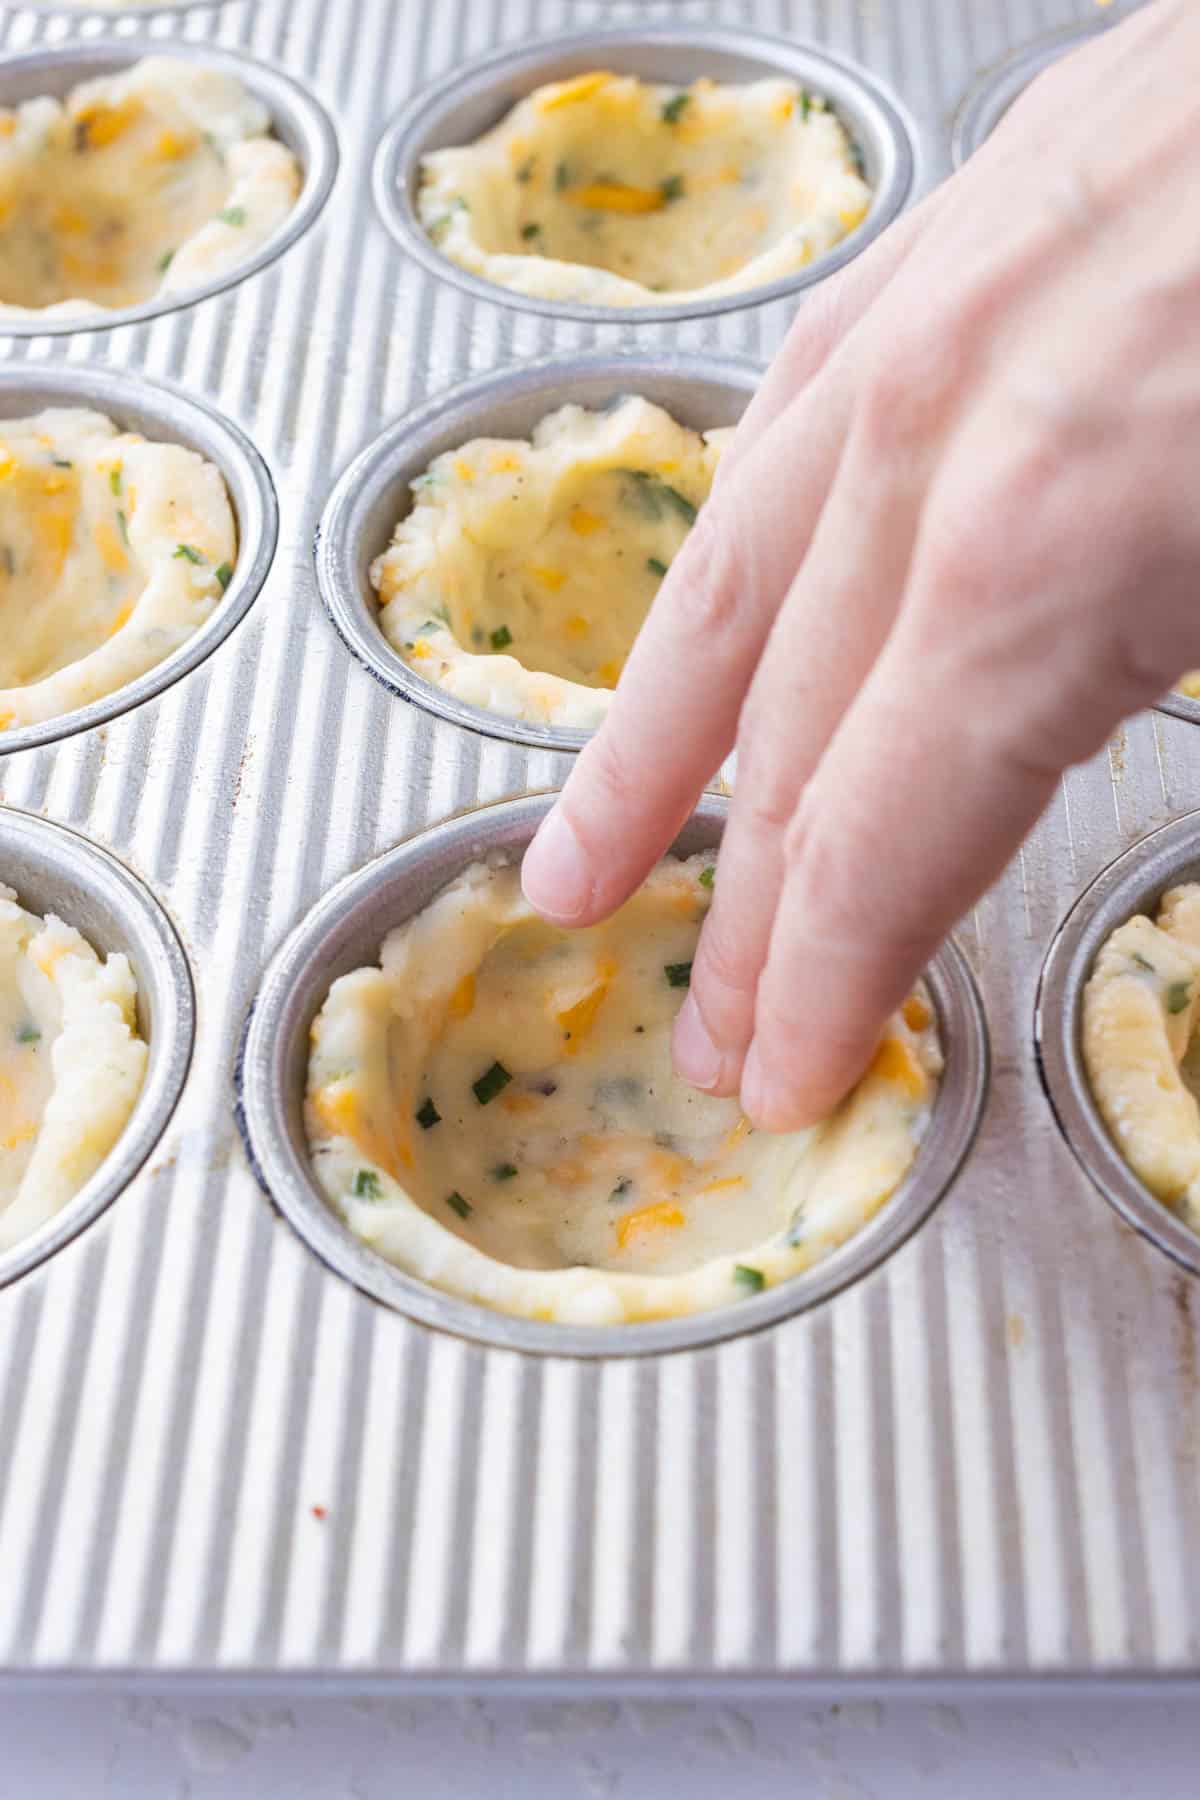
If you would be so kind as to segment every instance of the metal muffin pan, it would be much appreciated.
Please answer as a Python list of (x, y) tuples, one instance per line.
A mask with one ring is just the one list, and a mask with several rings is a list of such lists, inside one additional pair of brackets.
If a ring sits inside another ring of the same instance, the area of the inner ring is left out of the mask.
[(0, 435), (6, 419), (27, 417), (49, 407), (87, 407), (105, 414), (123, 429), (136, 431), (148, 439), (183, 445), (206, 458), (222, 474), (236, 518), (239, 548), (231, 582), (207, 621), (171, 655), (133, 681), (86, 706), (36, 724), (0, 732), (0, 756), (43, 745), (106, 722), (156, 696), (203, 662), (243, 619), (262, 588), (274, 559), (279, 527), (278, 504), (269, 469), (249, 439), (230, 419), (183, 391), (136, 375), (90, 367), (23, 364), (0, 368)]
[(598, 411), (625, 396), (638, 395), (660, 405), (681, 423), (698, 431), (737, 424), (761, 377), (761, 367), (739, 359), (679, 354), (592, 353), (544, 359), (493, 373), (441, 394), (387, 430), (357, 457), (340, 478), (321, 519), (315, 549), (318, 588), (336, 628), (353, 654), (392, 692), (463, 728), (533, 747), (577, 752), (591, 733), (508, 718), (464, 702), (419, 675), (389, 643), (378, 624), (378, 601), (368, 577), (371, 563), (390, 543), (396, 524), (412, 507), (410, 484), (439, 455), (479, 436), (527, 438), (543, 417), (570, 402)]
[(61, 98), (80, 83), (119, 74), (144, 57), (161, 54), (202, 63), (240, 81), (269, 111), (273, 134), (294, 153), (304, 176), (298, 202), (276, 233), (245, 261), (185, 291), (155, 296), (135, 306), (53, 317), (37, 311), (0, 320), (0, 337), (68, 336), (149, 321), (163, 314), (175, 312), (234, 287), (279, 259), (314, 223), (332, 190), (338, 167), (337, 138), (329, 117), (311, 92), (283, 70), (211, 44), (143, 35), (81, 40), (0, 59), (0, 106), (12, 107), (41, 96)]
[(1082, 996), (1098, 952), (1113, 931), (1139, 912), (1153, 916), (1164, 891), (1183, 882), (1200, 880), (1200, 812), (1192, 812), (1148, 835), (1110, 863), (1082, 894), (1064, 920), (1046, 958), (1036, 1002), (1035, 1035), (1042, 1079), (1060, 1131), (1093, 1185), (1129, 1224), (1192, 1274), (1200, 1275), (1200, 1239), (1171, 1209), (1148, 1190), (1126, 1162), (1109, 1133), (1093, 1097), (1082, 1055)]
[[(613, 26), (544, 39), (475, 60), (416, 94), (387, 129), (375, 155), (375, 197), (385, 224), (405, 250), (432, 273), (480, 299), (557, 318), (630, 326), (726, 313), (798, 293), (830, 275), (860, 253), (904, 207), (915, 181), (915, 138), (899, 101), (866, 70), (831, 52), (786, 39), (733, 28), (678, 24)], [(861, 148), (874, 198), (866, 219), (852, 234), (800, 272), (759, 286), (704, 299), (625, 308), (546, 299), (514, 292), (464, 270), (440, 252), (421, 225), (416, 208), (422, 158), (433, 150), (470, 143), (497, 124), (518, 101), (544, 83), (565, 79), (597, 67), (683, 85), (703, 76), (728, 83), (783, 76), (801, 83), (830, 101)]]
[(164, 15), (215, 10), (220, 7), (238, 5), (253, 6), (258, 0), (139, 0), (109, 0), (106, 4), (92, 3), (88, 0), (13, 0), (21, 9), (36, 13), (74, 17), (102, 18), (107, 24), (126, 19), (144, 21)]
[[(754, 1331), (819, 1304), (871, 1271), (918, 1228), (952, 1184), (975, 1139), (987, 1095), (989, 1054), (983, 1009), (969, 968), (951, 943), (938, 953), (926, 975), (946, 1051), (946, 1069), (929, 1128), (909, 1179), (849, 1242), (812, 1269), (753, 1298), (689, 1317), (609, 1328), (567, 1326), (510, 1317), (436, 1290), (403, 1272), (364, 1245), (335, 1214), (313, 1174), (302, 1115), (312, 1023), (335, 980), (354, 969), (374, 965), (387, 932), (419, 911), (450, 881), (481, 857), (520, 858), (557, 795), (544, 792), (475, 809), (414, 837), (347, 878), (324, 898), (284, 944), (269, 968), (248, 1021), (238, 1071), (239, 1115), (248, 1149), (261, 1181), (295, 1228), (323, 1260), (362, 1290), (423, 1323), (506, 1349), (591, 1358), (686, 1350)], [(719, 845), (728, 811), (726, 800), (705, 795), (671, 849), (682, 857)]]
[(116, 1199), (151, 1154), (167, 1126), (183, 1088), (191, 1058), (195, 1021), (193, 989), (187, 959), (171, 921), (147, 888), (108, 851), (63, 826), (31, 814), (0, 805), (0, 877), (27, 910), (37, 914), (53, 913), (78, 931), (101, 955), (121, 951), (128, 957), (138, 990), (138, 1027), (150, 1050), (144, 1084), (128, 1123), (107, 1158), (65, 1208), (35, 1232), (0, 1254), (0, 1288), (38, 1266), (86, 1228)]

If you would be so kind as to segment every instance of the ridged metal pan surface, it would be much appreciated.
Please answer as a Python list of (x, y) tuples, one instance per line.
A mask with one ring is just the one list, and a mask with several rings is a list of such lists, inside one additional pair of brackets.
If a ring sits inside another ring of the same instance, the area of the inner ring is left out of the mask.
[[(610, 1328), (574, 1328), (511, 1318), (445, 1295), (406, 1275), (362, 1244), (333, 1213), (314, 1175), (305, 1137), (303, 1106), (311, 1026), (335, 979), (355, 969), (375, 965), (386, 933), (418, 911), (468, 866), (483, 859), (519, 859), (554, 800), (550, 793), (470, 810), (397, 848), (337, 886), (299, 927), (271, 964), (248, 1024), (237, 1071), (239, 1105), (248, 1149), (267, 1189), (302, 1236), (327, 1263), (361, 1289), (421, 1322), (499, 1347), (561, 1356), (605, 1357), (691, 1349), (764, 1328), (831, 1297), (873, 1269), (917, 1230), (948, 1189), (971, 1149), (987, 1098), (988, 1048), (982, 1009), (968, 967), (951, 944), (944, 947), (925, 975), (948, 1062), (930, 1124), (911, 1175), (878, 1213), (841, 1249), (800, 1276), (752, 1299), (688, 1318)], [(723, 798), (705, 796), (672, 848), (680, 857), (719, 846), (729, 806)]]
[[(1196, 1520), (1197, 1284), (1103, 1200), (1060, 1135), (1038, 1075), (1033, 1025), (1038, 976), (1063, 918), (1094, 877), (1135, 841), (1200, 805), (1200, 736), (1186, 720), (1148, 712), (1063, 783), (1022, 853), (958, 932), (986, 1011), (994, 1058), (988, 1111), (962, 1172), (938, 1208), (873, 1272), (812, 1308), (723, 1343), (662, 1356), (581, 1359), (486, 1346), (406, 1317), (330, 1269), (262, 1193), (237, 1138), (232, 1074), (250, 1005), (279, 949), (344, 878), (466, 808), (561, 785), (571, 756), (470, 730), (400, 700), (347, 652), (316, 592), (312, 540), (340, 471), (406, 417), (467, 380), (587, 352), (765, 362), (806, 297), (666, 323), (557, 319), (477, 295), (402, 252), (376, 212), (370, 184), (379, 143), (402, 107), (476, 58), (592, 27), (665, 25), (780, 37), (861, 68), (897, 100), (914, 135), (914, 198), (949, 170), (955, 110), (980, 73), (1052, 31), (1093, 21), (1091, 0), (495, 0), (260, 0), (154, 18), (141, 37), (265, 65), (311, 93), (335, 126), (343, 158), (329, 202), (287, 253), (220, 294), (139, 324), (51, 338), (0, 338), (0, 363), (30, 380), (101, 371), (176, 385), (242, 430), (272, 472), (280, 503), (279, 549), (258, 600), (212, 653), (164, 690), (104, 724), (0, 759), (3, 799), (110, 847), (167, 910), (194, 974), (197, 1017), (190, 1070), (175, 1112), (141, 1171), (88, 1228), (0, 1290), (0, 1667), (17, 1677), (508, 1684), (579, 1691), (769, 1686), (1193, 1676), (1200, 1658), (1200, 1558)], [(96, 19), (0, 12), (0, 50), (15, 56), (94, 41)]]

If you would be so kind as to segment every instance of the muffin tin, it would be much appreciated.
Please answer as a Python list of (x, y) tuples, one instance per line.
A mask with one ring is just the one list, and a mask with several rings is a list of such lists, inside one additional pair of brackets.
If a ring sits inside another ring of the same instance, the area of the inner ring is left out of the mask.
[[(240, 515), (244, 555), (212, 636), (53, 747), (0, 739), (1, 835), (13, 884), (134, 958), (159, 1071), (99, 1185), (5, 1270), (0, 1306), (0, 1668), (16, 1675), (475, 1687), (598, 1691), (736, 1690), (1194, 1674), (1200, 1630), (1191, 1434), (1198, 1348), (1188, 1245), (1165, 1244), (1162, 1219), (1106, 1206), (1055, 1126), (1035, 1057), (1035, 990), (1051, 943), (1037, 1021), (1046, 1080), (1074, 1147), (1098, 1168), (1069, 1107), (1074, 997), (1104, 885), (1062, 924), (1098, 870), (1195, 802), (1192, 715), (1144, 714), (1066, 782), (1016, 862), (930, 972), (951, 1058), (939, 1113), (908, 1188), (813, 1276), (644, 1342), (632, 1327), (603, 1345), (462, 1309), (371, 1258), (315, 1196), (297, 1129), (304, 1029), (330, 981), (481, 845), (517, 851), (568, 772), (575, 743), (444, 708), (382, 645), (363, 574), (401, 512), (407, 476), (454, 437), (527, 426), (555, 404), (638, 386), (692, 424), (734, 417), (790, 322), (800, 283), (737, 296), (689, 316), (544, 308), (472, 282), (411, 234), (412, 171), (422, 146), (490, 122), (523, 85), (627, 54), (645, 74), (746, 75), (770, 59), (835, 98), (884, 188), (871, 221), (802, 278), (818, 283), (951, 167), (954, 108), (981, 68), (1031, 72), (1066, 40), (1030, 41), (1028, 10), (981, 0), (930, 0), (923, 8), (795, 1), (460, 0), (454, 7), (255, 0), (96, 39), (96, 20), (0, 13), (0, 98), (62, 86), (150, 47), (222, 60), (257, 88), (307, 164), (306, 201), (261, 261), (219, 292), (1, 339), (0, 413), (61, 393), (194, 443), (223, 468)], [(1154, 839), (1123, 863), (1112, 906), (1142, 904), (1164, 871)], [(1094, 24), (1084, 0), (1041, 0), (1038, 21), (1071, 32)], [(723, 809), (706, 797), (687, 841), (713, 841)], [(238, 1108), (267, 1194), (237, 1141)]]

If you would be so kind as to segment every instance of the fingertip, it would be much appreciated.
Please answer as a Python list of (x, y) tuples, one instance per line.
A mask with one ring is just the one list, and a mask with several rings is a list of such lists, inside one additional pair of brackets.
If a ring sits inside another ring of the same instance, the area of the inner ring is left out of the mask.
[(560, 805), (556, 805), (543, 822), (525, 853), (521, 867), (521, 883), (524, 896), (532, 908), (551, 923), (567, 927), (585, 923), (594, 902), (595, 879), (587, 852)]
[(672, 1040), (672, 1055), (676, 1072), (691, 1086), (703, 1092), (722, 1096), (737, 1092), (738, 1070), (731, 1066), (729, 1057), (716, 1046), (708, 1030), (694, 995), (689, 992), (674, 1024)]

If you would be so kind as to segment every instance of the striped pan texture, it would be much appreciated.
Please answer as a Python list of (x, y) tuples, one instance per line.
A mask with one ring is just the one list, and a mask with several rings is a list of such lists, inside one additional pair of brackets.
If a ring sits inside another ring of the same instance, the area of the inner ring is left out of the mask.
[[(552, 351), (613, 342), (769, 356), (791, 316), (784, 302), (695, 323), (628, 330), (557, 322), (470, 299), (405, 262), (374, 216), (368, 194), (372, 151), (385, 122), (415, 88), (488, 47), (570, 27), (652, 18), (752, 26), (825, 44), (867, 65), (900, 96), (915, 124), (921, 185), (945, 172), (954, 105), (981, 68), (1041, 33), (1094, 13), (1078, 0), (459, 0), (237, 0), (140, 25), (157, 43), (214, 41), (281, 65), (312, 88), (337, 123), (342, 171), (320, 222), (284, 259), (228, 294), (145, 325), (58, 339), (0, 340), (5, 365), (104, 362), (208, 395), (249, 433), (274, 470), (284, 517), (275, 570), (249, 617), (201, 668), (157, 699), (102, 729), (0, 762), (5, 800), (70, 824), (116, 850), (153, 888), (180, 927), (197, 979), (199, 1027), (192, 1074), (177, 1116), (148, 1167), (102, 1219), (40, 1270), (0, 1291), (0, 1664), (5, 1670), (580, 1680), (1163, 1673), (1192, 1667), (1200, 1628), (1195, 1288), (1097, 1199), (1056, 1135), (1032, 1062), (1031, 1021), (1037, 972), (1056, 923), (1085, 882), (1135, 836), (1196, 803), (1200, 740), (1185, 721), (1146, 715), (1064, 785), (1030, 845), (960, 934), (987, 1004), (996, 1060), (988, 1119), (966, 1174), (934, 1217), (882, 1270), (813, 1314), (709, 1352), (589, 1365), (490, 1351), (414, 1326), (361, 1296), (318, 1264), (263, 1198), (245, 1163), (231, 1115), (231, 1063), (246, 1009), (268, 955), (329, 884), (402, 836), (467, 804), (556, 782), (564, 762), (462, 733), (393, 699), (343, 650), (317, 600), (310, 567), (314, 524), (337, 472), (386, 422), (466, 374)], [(0, 48), (12, 53), (99, 32), (100, 19), (0, 9)]]

